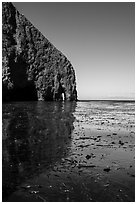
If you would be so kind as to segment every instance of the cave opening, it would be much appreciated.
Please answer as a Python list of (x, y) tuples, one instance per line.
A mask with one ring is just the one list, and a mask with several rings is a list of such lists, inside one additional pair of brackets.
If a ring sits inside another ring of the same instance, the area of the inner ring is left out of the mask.
[(28, 84), (24, 87), (17, 87), (12, 90), (11, 89), (10, 96), (10, 100), (15, 101), (37, 101), (38, 99), (37, 95), (37, 91), (34, 84), (32, 82), (28, 82)]
[(14, 101), (37, 101), (38, 99), (36, 87), (33, 80), (28, 80), (28, 72), (27, 74), (28, 65), (25, 60), (21, 55), (16, 58), (16, 61), (14, 58), (16, 57), (11, 55), (10, 58), (9, 62), (9, 66), (11, 71), (10, 78), (11, 76), (11, 80), (13, 83), (13, 88), (8, 90), (7, 91), (7, 95), (9, 95), (8, 100), (5, 96), (3, 99), (3, 101), (9, 100)]
[(65, 99), (65, 95), (66, 94), (62, 93), (62, 98), (63, 102)]

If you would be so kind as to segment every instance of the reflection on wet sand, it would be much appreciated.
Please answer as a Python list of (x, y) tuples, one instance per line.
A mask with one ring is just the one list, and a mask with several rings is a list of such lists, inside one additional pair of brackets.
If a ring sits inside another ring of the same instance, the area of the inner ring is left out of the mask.
[(94, 101), (80, 102), (75, 103), (45, 103), (41, 102), (5, 104), (3, 108), (3, 201), (12, 202), (87, 202), (135, 202), (135, 110), (135, 106), (134, 102), (112, 101)]
[(74, 127), (73, 126), (74, 118), (73, 114), (75, 110), (76, 103), (62, 102), (45, 103), (43, 102), (36, 102), (32, 104), (28, 102), (29, 103), (21, 103), (3, 104), (3, 144), (3, 161), (2, 165), (3, 167), (3, 201), (13, 192), (14, 192), (19, 184), (25, 181), (28, 177), (32, 176), (37, 175), (46, 169), (52, 166), (52, 165), (63, 157), (67, 156), (71, 142), (71, 134)]

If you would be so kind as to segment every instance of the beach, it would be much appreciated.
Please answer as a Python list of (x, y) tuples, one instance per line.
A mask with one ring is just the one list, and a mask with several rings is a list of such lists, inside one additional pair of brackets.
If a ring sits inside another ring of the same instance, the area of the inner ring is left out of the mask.
[(78, 102), (61, 102), (47, 103), (43, 102), (27, 103), (13, 103), (3, 106), (3, 201), (12, 202), (90, 202), (135, 202), (135, 103), (131, 101), (80, 101)]

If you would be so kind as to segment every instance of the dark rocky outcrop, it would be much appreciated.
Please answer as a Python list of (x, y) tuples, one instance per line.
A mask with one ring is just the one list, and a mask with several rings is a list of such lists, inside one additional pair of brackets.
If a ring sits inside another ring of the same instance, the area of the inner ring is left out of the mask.
[(77, 100), (76, 82), (74, 69), (71, 64), (65, 56), (58, 50), (36, 29), (22, 14), (21, 15), (11, 3), (3, 2), (2, 5), (2, 30), (3, 34), (2, 39), (3, 50), (2, 58), (3, 56), (2, 64), (2, 75), (3, 73), (2, 80), (3, 94), (2, 96), (4, 101), (10, 100), (52, 100), (62, 100), (63, 96), (65, 100), (73, 101)]

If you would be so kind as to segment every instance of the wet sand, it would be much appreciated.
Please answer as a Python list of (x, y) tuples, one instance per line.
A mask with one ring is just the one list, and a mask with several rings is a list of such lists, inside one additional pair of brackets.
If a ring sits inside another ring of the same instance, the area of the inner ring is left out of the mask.
[[(122, 104), (122, 110), (121, 108), (121, 104), (117, 103), (101, 104), (96, 105), (93, 103), (87, 105), (86, 103), (79, 102), (74, 113), (75, 119), (73, 123), (74, 128), (69, 138), (70, 141), (66, 147), (67, 149), (67, 154), (62, 156), (59, 160), (57, 160), (50, 165), (35, 175), (30, 176), (19, 185), (17, 186), (15, 191), (5, 200), (8, 202), (58, 202), (56, 201), (65, 202), (84, 202), (88, 201), (93, 202), (135, 202), (135, 143), (134, 110), (131, 111), (133, 104)], [(59, 143), (57, 147), (59, 151), (61, 147)]]

